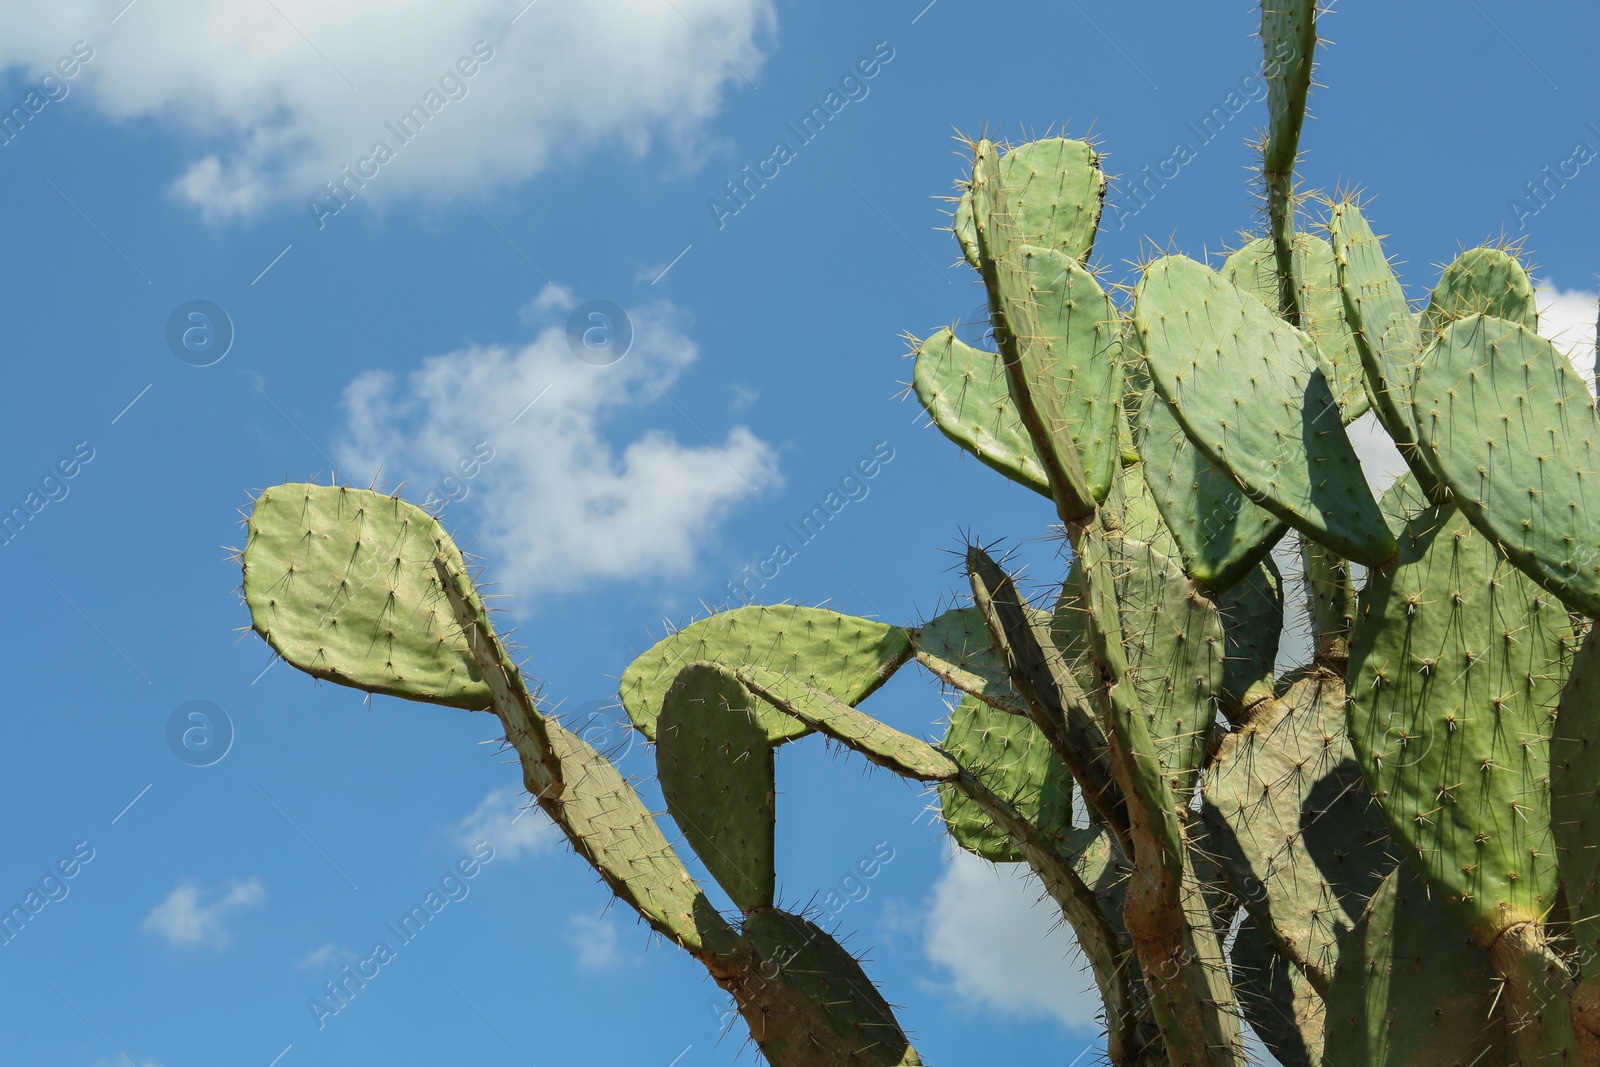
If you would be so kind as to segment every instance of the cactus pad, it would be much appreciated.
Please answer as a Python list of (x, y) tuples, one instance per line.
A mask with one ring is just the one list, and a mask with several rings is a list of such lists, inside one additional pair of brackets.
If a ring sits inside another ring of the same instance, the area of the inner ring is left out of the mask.
[[(1339, 285), (1333, 248), (1325, 239), (1300, 231), (1295, 234), (1294, 253), (1295, 279), (1305, 332), (1313, 339), (1321, 356), (1335, 370), (1331, 381), (1344, 424), (1349, 424), (1369, 409), (1362, 362), (1345, 309)], [(1259, 238), (1249, 242), (1227, 258), (1221, 272), (1223, 277), (1242, 289), (1258, 297), (1269, 310), (1277, 311), (1279, 296), (1275, 251), (1271, 239)]]
[(1225, 639), (1220, 709), (1229, 720), (1236, 723), (1242, 714), (1260, 701), (1273, 697), (1275, 689), (1275, 671), (1284, 619), (1284, 600), (1281, 574), (1269, 554), (1247, 575), (1215, 599)]
[(712, 664), (692, 664), (681, 670), (665, 697), (657, 724), (656, 757), (658, 776), (669, 812), (704, 865), (744, 912), (772, 905), (775, 882), (775, 773), (773, 748), (753, 712), (754, 700), (734, 676)]
[[(1096, 152), (1085, 142), (1053, 137), (1016, 146), (999, 159), (999, 170), (1006, 189), (1005, 203), (1020, 241), (1042, 248), (1057, 249), (1081, 264), (1087, 262), (1098, 226), (1106, 184)], [(973, 200), (970, 190), (963, 195), (957, 207), (954, 228), (968, 263), (976, 268), (979, 264), (978, 242), (973, 216)]]
[(1473, 315), (1491, 316), (1513, 322), (1532, 330), (1537, 330), (1538, 316), (1533, 284), (1520, 263), (1504, 250), (1492, 247), (1479, 247), (1464, 252), (1446, 267), (1421, 316), (1419, 324), (1424, 348), (1452, 322)]
[[(782, 605), (742, 607), (703, 619), (666, 638), (634, 660), (621, 676), (620, 697), (635, 727), (648, 738), (655, 739), (660, 705), (679, 670), (693, 661), (715, 662), (730, 667), (756, 665), (783, 672), (853, 705), (878, 689), (912, 654), (909, 634), (903, 629), (816, 608)], [(806, 728), (791, 717), (764, 706), (755, 713), (775, 744), (805, 734)]]
[(1423, 345), (1417, 321), (1377, 237), (1355, 202), (1345, 199), (1333, 206), (1329, 221), (1342, 296), (1365, 372), (1373, 411), (1419, 481), (1421, 490), (1436, 500), (1443, 495), (1419, 447), (1417, 429), (1411, 403), (1411, 385)]
[(977, 607), (950, 609), (911, 633), (918, 662), (947, 684), (1000, 710), (1026, 716), (1027, 708), (1012, 682), (1004, 664), (994, 651), (986, 625)]
[[(857, 1064), (861, 1067), (907, 1067), (920, 1063), (888, 1005), (855, 958), (822, 929), (804, 918), (772, 907), (757, 911), (746, 919), (741, 932), (765, 960), (760, 977), (793, 990), (797, 998), (812, 1008), (819, 1023), (828, 1026), (830, 1033), (772, 1034), (781, 1044), (763, 1049), (770, 1060), (782, 1067), (820, 1062)], [(825, 1056), (830, 1047), (839, 1050), (832, 1056)]]
[(1049, 497), (1052, 491), (1034, 445), (1016, 413), (1000, 355), (964, 345), (949, 329), (942, 329), (918, 345), (913, 380), (915, 395), (943, 434), (985, 464), (1015, 482)]
[(1497, 318), (1472, 316), (1449, 325), (1426, 354), (1417, 375), (1414, 405), (1433, 468), (1448, 482), (1458, 506), (1517, 566), (1581, 613), (1600, 616), (1600, 446), (1600, 421), (1584, 380), (1549, 342), (1524, 326)]
[(1592, 630), (1574, 659), (1571, 674), (1562, 693), (1551, 743), (1551, 815), (1561, 878), (1573, 922), (1572, 930), (1580, 948), (1582, 978), (1588, 986), (1600, 985), (1600, 926), (1590, 918), (1600, 913), (1600, 640)]
[(1379, 812), (1373, 806), (1344, 732), (1345, 692), (1339, 677), (1316, 670), (1294, 681), (1270, 710), (1224, 740), (1215, 758), (1205, 791), (1204, 817), (1212, 844), (1228, 873), (1231, 884), (1256, 922), (1261, 922), (1279, 951), (1301, 968), (1318, 989), (1328, 988), (1343, 937), (1354, 924), (1366, 900), (1396, 861)]
[(732, 935), (693, 880), (634, 789), (611, 764), (583, 740), (552, 722), (547, 724), (552, 744), (561, 764), (565, 789), (560, 799), (540, 802), (563, 829), (574, 848), (597, 870), (613, 893), (636, 909), (653, 927), (694, 953), (721, 950)]
[(1573, 643), (1572, 621), (1559, 602), (1519, 572), (1453, 508), (1432, 508), (1415, 516), (1402, 535), (1400, 560), (1392, 569), (1372, 572), (1362, 593), (1351, 649), (1349, 727), (1352, 744), (1393, 835), (1433, 888), (1486, 945), (1515, 923), (1538, 920), (1554, 907), (1558, 885), (1547, 785), (1551, 721)]
[(1342, 425), (1327, 371), (1308, 336), (1281, 320), (1258, 301), (1195, 261), (1169, 255), (1149, 265), (1138, 288), (1135, 322), (1154, 385), (1201, 454), (1226, 473), (1259, 504), (1285, 522), (1346, 557), (1368, 565), (1381, 565), (1394, 554), (1394, 538), (1385, 526)]
[(1485, 953), (1474, 944), (1463, 927), (1428, 890), (1409, 864), (1401, 864), (1386, 877), (1349, 936), (1327, 999), (1324, 1067), (1502, 1064), (1513, 1062), (1503, 1010), (1496, 1008), (1500, 984)]
[(1252, 569), (1284, 535), (1286, 527), (1278, 518), (1251, 502), (1244, 492), (1202, 455), (1190, 441), (1166, 400), (1151, 390), (1141, 403), (1136, 441), (1149, 490), (1165, 524), (1180, 549), (1187, 571), (1217, 592), (1230, 588)]
[(1260, 923), (1250, 919), (1242, 925), (1230, 951), (1230, 973), (1243, 1017), (1282, 1067), (1321, 1067), (1324, 1031), (1324, 1003), (1301, 972), (1282, 955), (1274, 950)]
[(372, 692), (471, 710), (488, 708), (494, 697), (481, 676), (434, 569), (434, 556), (444, 554), (453, 569), (464, 573), (466, 565), (452, 539), (431, 514), (400, 499), (370, 490), (292, 483), (267, 489), (258, 497), (248, 520), (248, 540), (243, 555), (243, 590), (254, 628), (280, 656), (309, 675)]
[[(1027, 718), (998, 711), (969, 696), (954, 709), (941, 748), (982, 781), (987, 788), (1006, 801), (1045, 836), (1054, 838), (1072, 828), (1072, 778), (1037, 727)], [(941, 808), (947, 829), (958, 845), (991, 862), (1023, 862), (1026, 858), (1003, 829), (997, 827), (981, 808), (948, 782), (939, 786)]]

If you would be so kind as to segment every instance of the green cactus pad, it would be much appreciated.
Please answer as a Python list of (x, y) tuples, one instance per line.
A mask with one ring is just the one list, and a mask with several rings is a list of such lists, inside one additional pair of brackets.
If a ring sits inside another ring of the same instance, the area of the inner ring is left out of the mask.
[(1241, 927), (1230, 951), (1230, 973), (1243, 1017), (1282, 1067), (1321, 1067), (1324, 1032), (1324, 1003), (1303, 975), (1286, 957), (1274, 950), (1260, 923), (1248, 919)]
[(1442, 503), (1444, 494), (1418, 446), (1418, 432), (1411, 404), (1411, 387), (1422, 345), (1418, 323), (1378, 239), (1357, 205), (1347, 198), (1334, 205), (1329, 220), (1341, 292), (1365, 374), (1374, 413), (1418, 480), (1422, 491)]
[[(1124, 653), (1163, 778), (1181, 807), (1192, 792), (1218, 706), (1224, 674), (1225, 632), (1216, 604), (1184, 572), (1180, 564), (1143, 542), (1124, 540), (1112, 542), (1112, 559), (1124, 639)], [(1075, 563), (1059, 597), (1051, 624), (1052, 637), (1066, 658), (1077, 664), (1080, 681), (1087, 690), (1098, 685), (1088, 655), (1088, 630), (1081, 590), (1082, 575)]]
[(465, 573), (465, 564), (452, 539), (431, 514), (400, 499), (369, 490), (295, 483), (268, 488), (257, 499), (247, 522), (248, 538), (242, 558), (244, 595), (254, 628), (283, 659), (312, 676), (375, 693), (472, 710), (488, 708), (493, 700), (441, 588), (434, 566), (435, 555), (444, 555), (453, 569)]
[(1432, 508), (1415, 516), (1402, 535), (1400, 560), (1392, 568), (1370, 574), (1361, 598), (1350, 654), (1348, 722), (1353, 748), (1395, 838), (1441, 898), (1465, 920), (1485, 946), (1514, 923), (1539, 920), (1555, 906), (1558, 882), (1547, 786), (1551, 722), (1573, 644), (1572, 621), (1560, 603), (1517, 570), (1453, 508)]
[[(654, 740), (661, 703), (680, 669), (693, 661), (713, 662), (729, 667), (748, 665), (768, 667), (791, 675), (852, 705), (878, 689), (912, 654), (910, 635), (903, 629), (816, 608), (781, 605), (741, 607), (705, 618), (660, 641), (632, 662), (619, 682), (621, 699), (634, 725), (648, 738)], [(756, 715), (775, 744), (806, 734), (804, 725), (772, 708), (757, 708)]]
[[(999, 161), (1000, 173), (1006, 189), (1005, 203), (1020, 241), (1042, 248), (1057, 249), (1081, 264), (1088, 261), (1098, 226), (1106, 184), (1096, 152), (1085, 142), (1055, 137), (1013, 146)], [(972, 197), (969, 189), (958, 202), (954, 228), (968, 264), (979, 267), (978, 241), (972, 213)]]
[(1401, 864), (1386, 877), (1350, 934), (1326, 1001), (1324, 1067), (1403, 1067), (1407, 1065), (1499, 1065), (1513, 1062), (1498, 979), (1484, 953), (1408, 864)]
[(809, 687), (803, 680), (761, 667), (742, 667), (737, 672), (738, 680), (768, 703), (879, 764), (906, 776), (925, 781), (948, 780), (958, 774), (959, 768), (934, 746), (885, 725), (831, 695)]
[(1467, 517), (1520, 568), (1575, 609), (1589, 616), (1600, 615), (1600, 510), (1594, 496), (1600, 489), (1600, 422), (1584, 380), (1549, 342), (1524, 326), (1496, 318), (1472, 316), (1449, 325), (1430, 348), (1417, 374), (1414, 403), (1432, 465), (1449, 484), (1455, 500)]
[(990, 467), (1015, 482), (1050, 498), (1048, 479), (1025, 427), (1020, 423), (1009, 390), (1000, 355), (969, 347), (943, 328), (918, 346), (913, 379), (914, 392), (936, 425), (952, 441)]
[(1180, 550), (1162, 519), (1153, 495), (1144, 477), (1144, 464), (1140, 462), (1126, 462), (1106, 506), (1116, 511), (1124, 539), (1145, 542), (1168, 556), (1180, 556)]
[[(975, 147), (972, 186), (975, 225), (980, 253), (978, 260), (996, 328), (996, 339), (1020, 421), (1027, 429), (1049, 481), (1059, 517), (1066, 523), (1092, 515), (1101, 496), (1092, 492), (1073, 434), (1082, 434), (1092, 446), (1095, 426), (1084, 421), (1086, 397), (1062, 391), (1064, 347), (1069, 340), (1086, 336), (1091, 350), (1106, 329), (1087, 308), (1079, 308), (1073, 329), (1048, 335), (1041, 323), (1042, 306), (1050, 300), (1048, 291), (1040, 295), (1040, 278), (1029, 265), (1032, 259), (1073, 261), (1061, 253), (1026, 244), (1017, 232), (1016, 221), (1006, 205), (1001, 170), (992, 142), (980, 141)], [(1061, 285), (1064, 291), (1071, 281), (1070, 276)]]
[(1600, 974), (1600, 926), (1590, 918), (1600, 913), (1600, 638), (1592, 630), (1577, 654), (1561, 697), (1551, 740), (1550, 803), (1559, 870), (1573, 922), (1572, 931), (1579, 945), (1584, 980), (1593, 985)]
[(1116, 307), (1090, 272), (1061, 251), (1024, 248), (1019, 257), (1030, 281), (1029, 292), (1053, 370), (1060, 407), (1057, 433), (1066, 433), (1076, 447), (1088, 488), (1096, 500), (1104, 501), (1122, 464), (1118, 427), (1123, 389), (1121, 317)]
[[(998, 711), (969, 695), (953, 711), (941, 748), (1048, 837), (1055, 837), (1072, 828), (1072, 778), (1037, 727), (1027, 718)], [(979, 806), (948, 782), (939, 785), (941, 811), (952, 838), (962, 848), (992, 862), (1023, 862), (1026, 858), (1006, 832), (997, 826)]]
[(968, 547), (967, 570), (975, 602), (1000, 657), (1009, 665), (1016, 686), (1028, 706), (1029, 717), (1044, 732), (1081, 787), (1086, 802), (1099, 813), (1104, 822), (1120, 832), (1127, 828), (1128, 813), (1113, 778), (1108, 741), (1082, 688), (1074, 678), (1064, 651), (1055, 644), (1050, 618), (1026, 605), (1013, 580), (980, 546)]
[(1538, 316), (1533, 283), (1520, 263), (1503, 249), (1481, 246), (1464, 252), (1445, 269), (1420, 318), (1423, 349), (1452, 322), (1474, 315), (1492, 316), (1519, 324), (1530, 330), (1538, 330)]
[[(770, 1060), (784, 1067), (826, 1062), (855, 1064), (861, 1067), (902, 1067), (920, 1063), (887, 1003), (855, 958), (817, 925), (797, 915), (769, 907), (749, 915), (740, 931), (765, 960), (761, 977), (788, 988), (814, 1009), (832, 1033), (815, 1037), (802, 1033), (772, 1035), (783, 1044), (764, 1050)], [(825, 1049), (837, 1044), (845, 1058), (817, 1058)]]
[[(1313, 339), (1321, 356), (1335, 371), (1331, 382), (1345, 425), (1352, 422), (1369, 409), (1362, 362), (1342, 298), (1333, 248), (1325, 239), (1301, 231), (1295, 234), (1294, 258), (1296, 283), (1305, 332)], [(1257, 296), (1268, 309), (1277, 312), (1279, 297), (1276, 260), (1272, 240), (1261, 238), (1250, 241), (1227, 258), (1220, 274), (1245, 291)]]
[(1224, 740), (1212, 764), (1205, 791), (1203, 814), (1211, 841), (1235, 891), (1255, 921), (1263, 924), (1277, 949), (1302, 970), (1317, 989), (1328, 989), (1344, 935), (1354, 924), (1366, 900), (1396, 861), (1380, 814), (1372, 804), (1344, 731), (1345, 691), (1339, 677), (1315, 670), (1294, 681), (1270, 709)]
[(681, 670), (665, 697), (657, 724), (656, 765), (667, 809), (706, 868), (743, 912), (772, 905), (775, 882), (775, 755), (765, 729), (755, 718), (753, 698), (732, 674), (713, 664), (692, 664)]
[(1264, 150), (1264, 163), (1266, 171), (1287, 173), (1293, 171), (1311, 83), (1316, 36), (1315, 21), (1317, 10), (1317, 0), (1262, 0), (1260, 35), (1262, 40), (1270, 122), (1269, 135)]
[(1275, 690), (1275, 670), (1284, 620), (1284, 602), (1281, 574), (1269, 554), (1247, 575), (1215, 599), (1225, 639), (1220, 708), (1229, 721), (1237, 723), (1241, 715), (1260, 701), (1273, 697)]
[(565, 788), (560, 800), (544, 799), (540, 804), (561, 825), (574, 849), (600, 873), (610, 891), (632, 906), (655, 928), (691, 952), (722, 951), (732, 934), (704, 896), (634, 789), (611, 763), (580, 738), (550, 721), (547, 726), (553, 747), (560, 761)]
[(1004, 663), (994, 651), (987, 628), (980, 611), (974, 607), (950, 609), (911, 633), (918, 662), (947, 684), (1002, 711), (1025, 716), (1029, 711), (1012, 682)]
[(1343, 428), (1327, 374), (1309, 338), (1201, 264), (1181, 256), (1167, 256), (1148, 266), (1138, 289), (1135, 320), (1155, 388), (1172, 406), (1173, 413), (1202, 455), (1225, 472), (1259, 504), (1285, 522), (1346, 557), (1374, 567), (1392, 557), (1395, 547)]
[(1141, 406), (1136, 441), (1150, 493), (1182, 555), (1186, 569), (1192, 576), (1218, 591), (1227, 590), (1252, 571), (1286, 532), (1287, 527), (1270, 513), (1251, 502), (1238, 487), (1200, 453), (1188, 439), (1167, 401), (1151, 390)]

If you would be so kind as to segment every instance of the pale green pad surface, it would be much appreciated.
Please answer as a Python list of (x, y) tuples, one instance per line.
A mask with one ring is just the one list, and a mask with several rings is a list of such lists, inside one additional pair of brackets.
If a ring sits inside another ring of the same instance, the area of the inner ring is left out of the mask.
[[(912, 653), (909, 634), (903, 629), (816, 608), (780, 605), (743, 607), (705, 618), (666, 638), (638, 657), (625, 671), (620, 682), (620, 697), (635, 727), (653, 741), (662, 700), (680, 669), (693, 661), (713, 662), (732, 668), (748, 665), (766, 667), (788, 675), (853, 705), (877, 690)], [(771, 708), (761, 707), (755, 713), (775, 744), (805, 734), (806, 728), (798, 721)]]
[(1583, 614), (1600, 616), (1600, 423), (1584, 380), (1549, 342), (1527, 328), (1502, 319), (1475, 316), (1450, 324), (1430, 349), (1417, 373), (1414, 403), (1432, 465), (1450, 486), (1457, 504), (1484, 534), (1502, 546), (1508, 557), (1532, 577)]
[(1329, 221), (1342, 295), (1366, 375), (1367, 386), (1377, 417), (1416, 474), (1425, 492), (1434, 492), (1436, 479), (1416, 450), (1418, 435), (1410, 399), (1412, 379), (1422, 348), (1419, 327), (1380, 242), (1356, 204), (1346, 199), (1333, 207)]
[(1514, 322), (1531, 330), (1537, 330), (1538, 318), (1534, 287), (1525, 270), (1511, 255), (1498, 248), (1481, 247), (1465, 251), (1445, 269), (1420, 319), (1424, 347), (1451, 322), (1476, 314), (1491, 316)]
[[(1127, 665), (1139, 699), (1162, 777), (1180, 805), (1185, 804), (1194, 787), (1210, 728), (1216, 718), (1224, 671), (1225, 632), (1216, 605), (1188, 577), (1177, 562), (1143, 542), (1123, 540), (1111, 543)], [(1051, 626), (1052, 637), (1087, 692), (1099, 687), (1090, 660), (1086, 617), (1082, 606), (1081, 575), (1076, 560), (1057, 603)]]
[(1293, 168), (1312, 76), (1316, 0), (1263, 0), (1261, 7), (1261, 28), (1271, 133), (1265, 151), (1265, 170), (1287, 172)]
[(1136, 439), (1146, 483), (1165, 524), (1178, 545), (1188, 572), (1215, 590), (1227, 590), (1250, 572), (1282, 537), (1288, 528), (1275, 516), (1251, 502), (1234, 482), (1209, 462), (1190, 441), (1166, 400), (1151, 390), (1141, 406)]
[(561, 799), (543, 804), (562, 824), (576, 850), (598, 870), (610, 889), (688, 949), (723, 948), (732, 938), (638, 796), (616, 768), (580, 738), (551, 721), (546, 726), (562, 768), (565, 790)]
[(668, 692), (657, 724), (656, 757), (658, 776), (668, 810), (697, 855), (742, 911), (772, 906), (775, 881), (775, 775), (773, 747), (753, 713), (754, 700), (737, 679), (723, 669), (707, 664), (693, 664), (683, 669)]
[(1307, 336), (1274, 315), (1260, 301), (1227, 282), (1201, 264), (1181, 256), (1165, 256), (1148, 267), (1138, 289), (1135, 319), (1154, 385), (1199, 451), (1236, 481), (1252, 499), (1290, 525), (1346, 557), (1368, 565), (1379, 565), (1394, 554), (1394, 539), (1384, 524), (1342, 424), (1325, 369)]
[[(1005, 204), (1020, 242), (1057, 249), (1081, 263), (1088, 261), (1099, 220), (1106, 182), (1095, 152), (1084, 142), (1060, 138), (1053, 138), (1017, 145), (1000, 158), (999, 170), (1006, 189)], [(969, 191), (960, 198), (955, 219), (955, 230), (967, 261), (976, 268), (978, 264), (978, 247), (972, 212), (972, 197)]]
[(1558, 881), (1550, 829), (1548, 738), (1573, 639), (1571, 619), (1559, 601), (1520, 573), (1452, 507), (1419, 512), (1402, 534), (1400, 562), (1390, 570), (1372, 572), (1361, 595), (1350, 655), (1348, 724), (1354, 750), (1397, 843), (1426, 876), (1435, 893), (1468, 922), (1486, 943), (1509, 923), (1545, 916), (1555, 904)]
[(1409, 864), (1400, 864), (1383, 882), (1350, 936), (1327, 1000), (1324, 1067), (1437, 1067), (1503, 1065), (1512, 1062), (1502, 1005), (1492, 1011), (1500, 985), (1485, 953), (1475, 945), (1467, 931), (1428, 890)]
[(1276, 944), (1324, 989), (1331, 978), (1343, 936), (1354, 924), (1370, 894), (1397, 860), (1379, 813), (1371, 802), (1344, 731), (1345, 691), (1338, 677), (1315, 671), (1293, 682), (1272, 709), (1223, 741), (1207, 781), (1203, 813), (1211, 841), (1239, 898)]
[[(1048, 838), (1055, 838), (1072, 828), (1072, 778), (1038, 728), (1028, 718), (996, 710), (969, 696), (952, 711), (950, 724), (940, 747), (961, 765), (976, 776), (989, 790), (1010, 803), (1018, 813)], [(1012, 840), (974, 802), (949, 783), (941, 783), (938, 790), (943, 818), (954, 841), (965, 849), (993, 862), (1023, 862), (1026, 858)]]
[(1048, 480), (1028, 433), (1016, 414), (1000, 355), (967, 346), (946, 329), (941, 329), (918, 346), (912, 383), (917, 397), (943, 434), (986, 465), (1019, 484), (1051, 497)]
[(971, 695), (1000, 710), (1018, 715), (1026, 715), (1028, 710), (1012, 682), (1004, 663), (995, 652), (981, 612), (974, 606), (946, 611), (911, 633), (917, 660), (943, 681), (965, 694)]
[(451, 537), (429, 513), (400, 499), (369, 490), (293, 483), (267, 489), (258, 497), (248, 521), (248, 538), (243, 557), (243, 586), (254, 629), (287, 661), (313, 676), (372, 692), (473, 710), (488, 708), (492, 701), (439, 583), (433, 559), (442, 552), (457, 573), (465, 573), (465, 564)]
[(1029, 290), (1059, 396), (1062, 423), (1054, 428), (1057, 433), (1067, 433), (1076, 448), (1088, 488), (1097, 500), (1104, 500), (1120, 467), (1121, 450), (1118, 430), (1123, 386), (1121, 317), (1116, 307), (1090, 272), (1061, 251), (1024, 248), (1020, 257), (1030, 281)]
[[(1353, 331), (1346, 315), (1339, 283), (1333, 248), (1325, 239), (1300, 231), (1295, 234), (1294, 259), (1297, 285), (1305, 332), (1312, 338), (1324, 360), (1334, 369), (1334, 393), (1347, 426), (1369, 408), (1364, 382), (1364, 371)], [(1223, 277), (1260, 299), (1268, 309), (1277, 312), (1279, 295), (1275, 255), (1271, 239), (1257, 238), (1229, 256), (1222, 269)]]
[(953, 778), (960, 769), (937, 749), (923, 741), (886, 725), (830, 695), (809, 687), (803, 681), (760, 667), (745, 667), (738, 671), (738, 679), (754, 692), (778, 708), (879, 764), (904, 775), (925, 781)]

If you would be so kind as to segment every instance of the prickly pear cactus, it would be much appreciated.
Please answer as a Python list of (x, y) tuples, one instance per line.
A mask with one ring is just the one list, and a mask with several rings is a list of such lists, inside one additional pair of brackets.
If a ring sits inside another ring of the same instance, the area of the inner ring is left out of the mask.
[[(1104, 1058), (1119, 1067), (1244, 1067), (1248, 1026), (1283, 1067), (1600, 1066), (1600, 641), (1600, 423), (1590, 385), (1538, 332), (1532, 284), (1513, 247), (1470, 248), (1446, 267), (1419, 315), (1359, 204), (1324, 200), (1326, 241), (1301, 225), (1296, 172), (1318, 37), (1314, 0), (1262, 0), (1261, 31), (1267, 102), (1260, 234), (1218, 262), (1163, 254), (1129, 290), (1108, 284), (1091, 257), (1108, 182), (1096, 147), (1062, 136), (1015, 145), (973, 141), (951, 228), (988, 298), (994, 351), (968, 345), (944, 328), (915, 343), (909, 394), (958, 449), (1045, 499), (1069, 560), (1052, 601), (1033, 601), (982, 543), (965, 546), (965, 590), (931, 617), (886, 624), (801, 605), (752, 605), (710, 614), (663, 638), (620, 671), (619, 698), (654, 751), (669, 830), (613, 764), (567, 730), (527, 687), (452, 538), (436, 517), (391, 495), (339, 486), (282, 484), (255, 499), (240, 560), (251, 624), (276, 653), (310, 675), (369, 692), (498, 716), (532, 796), (614, 895), (700, 964), (733, 1001), (765, 1061), (780, 1067), (921, 1064), (884, 992), (816, 917), (778, 909), (778, 746), (828, 742), (932, 791), (952, 842), (989, 862), (1027, 865), (1083, 951), (1103, 1004)], [(917, 735), (879, 723), (858, 706), (914, 660), (949, 691), (949, 718)], [(1377, 500), (1345, 427), (1364, 414), (1397, 445), (1410, 471)], [(1293, 603), (1307, 605), (1312, 662), (1280, 664)], [(713, 903), (673, 847), (685, 842), (720, 889)]]

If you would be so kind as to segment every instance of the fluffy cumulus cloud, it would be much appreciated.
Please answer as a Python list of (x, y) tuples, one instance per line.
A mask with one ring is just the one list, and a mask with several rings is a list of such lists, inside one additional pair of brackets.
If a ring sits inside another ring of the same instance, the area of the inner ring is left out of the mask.
[[(701, 547), (735, 505), (778, 481), (776, 453), (748, 429), (695, 425), (675, 410), (667, 392), (699, 353), (665, 304), (633, 311), (633, 346), (620, 361), (601, 367), (576, 358), (564, 324), (569, 298), (560, 290), (535, 303), (553, 323), (527, 345), (474, 347), (430, 358), (402, 378), (381, 370), (357, 377), (344, 392), (349, 429), (337, 452), (343, 472), (361, 481), (381, 473), (386, 485), (406, 480), (410, 499), (470, 500), (479, 537), (473, 548), (493, 560), (495, 574), (526, 602), (535, 593), (574, 591), (598, 580), (654, 579), (690, 572)], [(687, 437), (704, 440), (685, 445), (676, 433), (648, 430), (618, 448), (607, 437), (607, 423), (652, 404)]]
[(143, 921), (143, 930), (163, 937), (173, 947), (195, 947), (224, 948), (231, 942), (231, 935), (224, 924), (237, 912), (261, 907), (266, 901), (266, 893), (259, 879), (251, 878), (244, 881), (231, 883), (226, 889), (216, 892), (205, 892), (194, 882), (181, 882), (164, 901), (154, 907)]
[(935, 885), (923, 932), (925, 954), (943, 975), (941, 984), (954, 1000), (1004, 1018), (1055, 1018), (1074, 1032), (1091, 1033), (1101, 1025), (1097, 1017), (1100, 1005), (1092, 974), (1069, 928), (1062, 928), (1059, 909), (1048, 899), (1026, 864), (993, 864), (953, 848), (941, 877)]
[[(776, 24), (771, 0), (590, 0), (580, 3), (534, 0), (344, 0), (336, 5), (309, 0), (161, 0), (87, 0), (77, 3), (13, 5), (0, 17), (0, 63), (37, 77), (81, 39), (96, 53), (66, 88), (115, 121), (168, 123), (195, 145), (172, 190), (213, 220), (245, 219), (281, 202), (302, 202), (386, 142), (390, 158), (361, 195), (377, 200), (415, 195), (452, 196), (447, 177), (468, 193), (502, 187), (599, 148), (636, 155), (663, 143), (689, 162), (703, 145), (703, 127), (729, 93), (756, 77)], [(421, 132), (404, 141), (389, 129), (416, 106)]]

